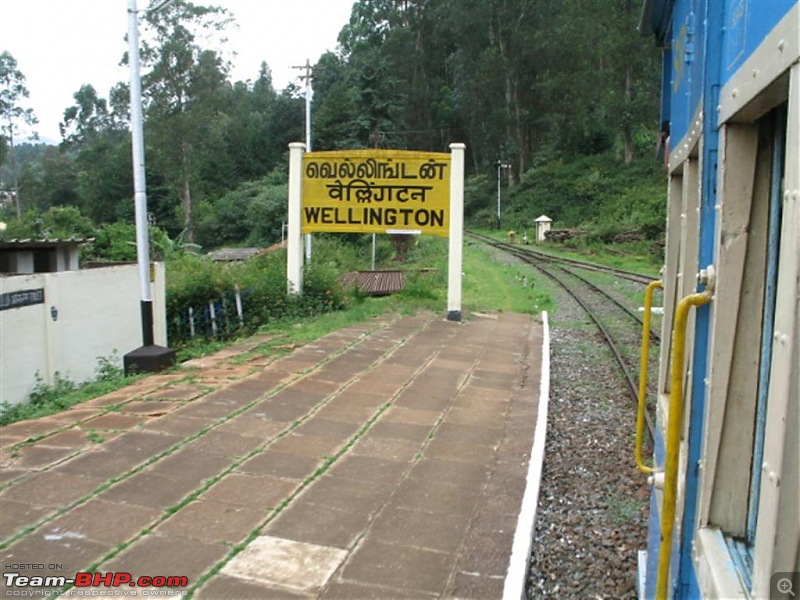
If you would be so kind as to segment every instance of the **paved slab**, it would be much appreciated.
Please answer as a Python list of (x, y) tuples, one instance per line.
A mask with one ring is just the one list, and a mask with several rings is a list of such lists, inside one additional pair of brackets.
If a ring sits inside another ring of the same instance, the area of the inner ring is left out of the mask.
[[(531, 316), (512, 314), (472, 316), (459, 325), (427, 313), (409, 317), (389, 316), (342, 329), (302, 347), (287, 348), (281, 357), (264, 356), (257, 347), (272, 341), (264, 335), (194, 362), (175, 373), (147, 377), (130, 386), (57, 415), (0, 429), (0, 565), (24, 576), (59, 575), (70, 578), (80, 571), (125, 572), (135, 577), (186, 577), (177, 588), (199, 598), (488, 598), (501, 597), (526, 482), (539, 398), (542, 328)], [(0, 596), (24, 590), (3, 577)], [(56, 580), (42, 587), (59, 588)]]

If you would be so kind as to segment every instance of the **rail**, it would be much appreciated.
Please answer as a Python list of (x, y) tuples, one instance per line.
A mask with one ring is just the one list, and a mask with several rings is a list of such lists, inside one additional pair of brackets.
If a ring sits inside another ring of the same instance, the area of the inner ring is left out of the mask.
[[(552, 263), (560, 263), (569, 265), (588, 270), (611, 273), (634, 282), (646, 285), (652, 280), (652, 276), (635, 272), (597, 264), (585, 261), (558, 256), (537, 250), (530, 247), (525, 247), (524, 252), (530, 255)], [(517, 246), (504, 243), (490, 236), (470, 231), (466, 231), (467, 235), (499, 247), (517, 248)]]

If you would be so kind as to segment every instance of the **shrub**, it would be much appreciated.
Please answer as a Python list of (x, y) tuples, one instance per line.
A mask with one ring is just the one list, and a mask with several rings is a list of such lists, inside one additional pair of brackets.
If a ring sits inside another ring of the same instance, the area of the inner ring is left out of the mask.
[[(288, 294), (286, 283), (286, 252), (282, 250), (258, 256), (242, 264), (222, 264), (194, 255), (182, 255), (167, 262), (167, 308), (170, 344), (183, 343), (190, 338), (189, 307), (193, 310), (197, 335), (210, 337), (212, 333), (208, 307), (210, 303), (215, 306), (217, 337), (230, 337), (243, 332), (251, 332), (270, 322), (316, 315), (340, 309), (346, 304), (346, 296), (339, 283), (343, 265), (341, 259), (352, 255), (340, 243), (321, 238), (315, 242), (315, 257), (304, 271), (304, 293), (297, 296)], [(244, 326), (240, 326), (235, 303), (235, 291), (238, 286), (241, 295)]]
[(245, 183), (214, 201), (204, 201), (197, 209), (197, 221), (196, 235), (198, 243), (209, 248), (246, 243), (252, 246), (266, 246), (281, 240), (281, 224), (286, 221), (288, 189), (285, 173), (273, 172), (259, 180)]
[(73, 206), (59, 206), (53, 207), (42, 213), (35, 209), (24, 212), (20, 219), (13, 218), (8, 221), (6, 230), (0, 233), (0, 238), (8, 239), (23, 238), (43, 239), (48, 238), (82, 238), (91, 237), (94, 233), (94, 227), (89, 219), (81, 214), (79, 209)]

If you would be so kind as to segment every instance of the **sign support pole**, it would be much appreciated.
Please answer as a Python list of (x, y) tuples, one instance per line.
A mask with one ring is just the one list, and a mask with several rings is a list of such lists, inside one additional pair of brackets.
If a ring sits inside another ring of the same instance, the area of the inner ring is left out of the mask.
[(289, 144), (290, 153), (289, 176), (289, 193), (287, 239), (287, 290), (289, 294), (302, 294), (303, 288), (303, 243), (301, 231), (302, 168), (302, 161), (306, 144), (295, 142)]
[(461, 303), (462, 299), (462, 274), (463, 240), (464, 171), (464, 164), (465, 144), (461, 143), (450, 144), (451, 154), (450, 195), (449, 250), (448, 265), (448, 277), (447, 320), (460, 322), (462, 317)]

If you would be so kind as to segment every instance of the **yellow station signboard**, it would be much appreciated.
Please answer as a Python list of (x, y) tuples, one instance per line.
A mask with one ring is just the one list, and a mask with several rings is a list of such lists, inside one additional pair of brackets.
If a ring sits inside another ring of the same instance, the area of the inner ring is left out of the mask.
[(303, 155), (303, 168), (301, 223), (302, 232), (416, 233), (449, 236), (449, 224), (451, 155), (447, 153), (434, 153), (388, 150), (348, 150), (346, 151), (312, 152)]

